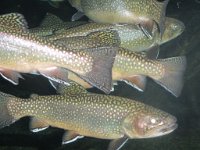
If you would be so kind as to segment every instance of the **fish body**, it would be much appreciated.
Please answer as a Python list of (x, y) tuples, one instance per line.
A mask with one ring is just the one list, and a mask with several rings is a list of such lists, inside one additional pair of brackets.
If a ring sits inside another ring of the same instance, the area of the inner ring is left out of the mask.
[[(152, 21), (156, 21), (158, 25), (161, 32), (162, 33), (163, 33), (164, 27), (165, 15), (166, 7), (169, 1), (169, 0), (162, 1), (162, 2), (155, 0), (102, 0), (69, 0), (72, 6), (76, 8), (80, 11), (84, 13), (87, 17), (95, 22), (104, 23), (110, 23), (114, 24), (118, 23), (135, 24), (139, 24), (141, 25), (149, 31), (151, 31), (152, 25)], [(80, 19), (77, 17), (73, 16), (73, 20), (75, 20)]]
[[(181, 93), (181, 91), (183, 87), (183, 78), (186, 67), (186, 60), (185, 56), (174, 57), (170, 58), (162, 59), (152, 59), (144, 56), (144, 55), (120, 48), (119, 48), (117, 53), (115, 59), (112, 70), (112, 77), (113, 81), (125, 81), (125, 82), (141, 91), (145, 90), (146, 81), (146, 77), (149, 77), (153, 79), (153, 80), (175, 96), (178, 97)], [(78, 79), (76, 75), (70, 74), (69, 73), (69, 78), (72, 79), (87, 88), (88, 88), (92, 87), (85, 82), (80, 79)]]
[[(57, 30), (52, 34), (48, 37), (50, 40), (58, 40), (70, 37), (87, 36), (89, 33), (104, 30), (112, 30), (117, 31), (118, 34), (120, 39), (120, 47), (136, 52), (147, 51), (150, 49), (148, 48), (152, 46), (156, 43), (160, 45), (172, 40), (173, 39), (180, 35), (184, 30), (184, 25), (181, 21), (171, 18), (167, 17), (166, 20), (165, 25), (165, 29), (161, 40), (159, 37), (156, 30), (151, 34), (153, 34), (152, 38), (147, 38), (145, 34), (135, 25), (129, 25), (131, 24), (123, 25), (104, 24), (94, 23), (89, 23), (65, 30), (66, 29)], [(36, 33), (36, 34), (40, 34), (40, 31)]]
[[(42, 96), (34, 95), (27, 99), (22, 99), (0, 93), (1, 102), (0, 103), (1, 110), (0, 117), (0, 127), (4, 127), (25, 116), (31, 116), (37, 119), (37, 123), (33, 122), (30, 125), (31, 129), (51, 126), (68, 130), (75, 135), (93, 137), (103, 139), (112, 139), (117, 140), (125, 138), (127, 139), (138, 138), (147, 138), (159, 136), (167, 134), (173, 131), (177, 126), (175, 117), (167, 113), (160, 110), (144, 104), (137, 101), (114, 96), (93, 94), (86, 91), (82, 87), (71, 85), (69, 87), (65, 86), (59, 87), (61, 95)], [(71, 139), (69, 136), (65, 135), (64, 140)]]
[[(12, 13), (14, 14), (2, 15), (0, 18), (2, 21), (2, 25), (0, 25), (0, 61), (1, 75), (16, 85), (18, 82), (18, 78), (12, 72), (33, 73), (38, 73), (50, 79), (55, 80), (59, 82), (67, 82), (67, 71), (70, 71), (76, 74), (91, 84), (98, 87), (104, 91), (109, 93), (111, 86), (111, 81), (109, 86), (106, 82), (111, 79), (111, 70), (114, 59), (116, 52), (114, 49), (115, 48), (107, 47), (102, 48), (102, 51), (96, 50), (100, 48), (97, 48), (89, 51), (85, 50), (70, 51), (70, 49), (66, 50), (66, 46), (59, 44), (54, 43), (56, 42), (51, 42), (33, 34), (29, 33), (25, 27), (21, 28), (21, 27), (18, 23), (23, 17), (19, 14)], [(12, 18), (18, 19), (18, 21), (13, 23), (8, 21)], [(11, 24), (9, 27), (5, 26), (7, 24)], [(10, 28), (15, 25), (15, 28)], [(103, 66), (100, 65), (103, 63)], [(106, 87), (107, 85), (110, 87)]]

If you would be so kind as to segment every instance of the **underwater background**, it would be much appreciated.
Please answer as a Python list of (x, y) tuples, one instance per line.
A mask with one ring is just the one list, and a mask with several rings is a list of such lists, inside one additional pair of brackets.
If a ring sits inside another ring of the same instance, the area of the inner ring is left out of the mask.
[[(140, 92), (125, 83), (121, 82), (115, 87), (115, 91), (110, 94), (128, 98), (135, 99), (165, 111), (177, 117), (179, 126), (173, 133), (161, 137), (146, 139), (129, 140), (122, 149), (127, 150), (200, 150), (200, 69), (200, 0), (171, 0), (168, 5), (166, 13), (166, 16), (178, 19), (185, 24), (185, 31), (177, 38), (163, 45), (161, 45), (159, 58), (164, 58), (182, 55), (187, 56), (187, 67), (185, 75), (185, 81), (181, 96), (177, 98), (148, 78), (147, 86), (145, 92)], [(104, 140), (92, 138), (84, 138), (72, 143), (62, 146), (61, 143), (62, 137), (64, 130), (51, 127), (41, 132), (33, 133), (28, 129), (29, 118), (27, 117), (21, 119), (13, 124), (0, 130), (0, 150), (46, 150), (44, 149), (53, 150), (105, 150), (109, 144), (109, 140)], [(59, 8), (52, 7), (47, 1), (33, 0), (0, 0), (0, 14), (3, 14), (13, 12), (18, 12), (24, 15), (30, 28), (38, 26), (44, 18), (47, 12), (49, 12), (58, 16), (65, 21), (70, 21), (71, 16), (77, 11), (69, 5), (67, 1), (62, 2)], [(25, 80), (21, 80), (18, 86), (13, 85), (2, 78), (0, 78), (0, 90), (6, 93), (9, 93), (19, 97), (29, 97), (31, 93), (36, 93), (40, 95), (55, 94), (54, 90), (49, 83), (48, 80), (40, 76), (38, 76), (23, 74)], [(103, 93), (96, 89), (92, 89), (88, 91), (99, 93)]]

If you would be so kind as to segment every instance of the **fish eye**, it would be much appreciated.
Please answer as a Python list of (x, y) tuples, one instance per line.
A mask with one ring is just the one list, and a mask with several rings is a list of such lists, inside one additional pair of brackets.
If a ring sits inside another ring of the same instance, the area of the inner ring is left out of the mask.
[(152, 124), (154, 124), (158, 121), (154, 118), (153, 118), (150, 120)]

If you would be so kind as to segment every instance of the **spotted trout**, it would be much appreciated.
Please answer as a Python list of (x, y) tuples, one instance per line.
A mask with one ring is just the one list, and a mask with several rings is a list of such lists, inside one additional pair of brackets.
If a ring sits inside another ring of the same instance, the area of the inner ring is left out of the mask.
[(26, 116), (31, 116), (32, 120), (30, 123), (30, 129), (34, 132), (43, 130), (51, 126), (67, 130), (63, 137), (62, 143), (66, 144), (84, 136), (92, 137), (102, 139), (107, 139), (114, 140), (109, 144), (108, 150), (117, 150), (129, 139), (134, 139), (149, 138), (161, 136), (168, 134), (175, 130), (177, 127), (176, 118), (168, 113), (144, 104), (138, 101), (109, 95), (104, 95), (89, 93), (83, 88), (75, 84), (71, 84), (70, 86), (60, 85), (57, 87), (59, 95), (43, 96), (34, 95), (29, 98), (25, 99), (18, 98), (4, 93), (0, 93), (0, 128), (8, 126), (19, 119)]
[[(56, 30), (51, 34), (49, 34), (49, 40), (64, 40), (64, 38), (73, 37), (83, 36), (87, 36), (89, 33), (104, 30), (110, 30), (115, 31), (118, 33), (120, 40), (120, 47), (131, 50), (132, 51), (139, 52), (144, 51), (148, 51), (150, 47), (151, 47), (156, 43), (160, 45), (164, 43), (168, 42), (180, 35), (184, 30), (185, 26), (184, 25), (181, 21), (171, 18), (167, 17), (166, 20), (165, 25), (165, 29), (161, 40), (159, 37), (156, 28), (152, 33), (152, 38), (147, 38), (145, 34), (135, 25), (129, 25), (131, 24), (123, 25), (104, 24), (94, 23), (89, 23), (71, 28), (69, 29), (64, 29)], [(38, 28), (37, 32), (33, 32), (41, 36), (45, 36), (45, 34), (42, 35), (42, 29)]]
[(169, 0), (160, 1), (156, 0), (68, 0), (70, 4), (78, 10), (78, 14), (77, 12), (72, 18), (72, 21), (77, 20), (85, 14), (87, 17), (95, 22), (103, 23), (120, 24), (118, 23), (133, 24), (138, 24), (141, 28), (147, 35), (151, 33), (153, 22), (154, 21), (157, 23), (161, 33), (162, 34), (164, 30), (164, 26), (165, 18), (166, 7), (169, 1)]
[[(129, 84), (141, 91), (144, 91), (146, 83), (146, 76), (151, 78), (160, 85), (177, 97), (180, 95), (183, 85), (183, 76), (185, 71), (186, 65), (186, 60), (185, 56), (175, 57), (163, 59), (156, 59), (159, 50), (157, 44), (148, 51), (146, 55), (132, 51), (119, 47), (116, 55), (112, 70), (112, 77), (113, 81), (124, 81)], [(110, 43), (112, 45), (118, 41), (112, 40), (112, 36), (108, 36), (109, 38), (103, 38), (107, 31), (100, 31), (96, 32), (92, 32), (86, 36), (82, 36), (65, 38), (54, 41), (58, 43), (64, 44), (71, 49), (75, 49), (84, 48), (91, 47), (89, 48), (95, 47), (98, 45), (102, 46), (104, 45), (109, 46)], [(70, 79), (75, 81), (87, 88), (92, 87), (74, 75), (70, 73), (69, 76)]]
[(48, 78), (48, 79), (67, 84), (67, 74), (69, 70), (74, 73), (89, 83), (98, 88), (108, 93), (109, 93), (112, 88), (112, 78), (111, 71), (114, 60), (116, 53), (116, 48), (108, 47), (94, 48), (90, 50), (85, 49), (81, 50), (73, 51), (60, 44), (56, 44), (56, 42), (52, 42), (44, 38), (38, 36), (34, 34), (29, 33), (26, 22), (23, 16), (19, 14), (15, 13), (3, 15), (0, 16), (0, 71), (2, 76), (14, 84), (18, 84), (18, 79), (23, 77), (18, 73), (33, 73), (40, 74)]

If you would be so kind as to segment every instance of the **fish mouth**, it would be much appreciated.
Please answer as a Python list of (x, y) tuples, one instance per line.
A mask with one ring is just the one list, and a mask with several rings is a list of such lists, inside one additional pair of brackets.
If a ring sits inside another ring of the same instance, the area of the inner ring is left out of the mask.
[(176, 117), (172, 116), (168, 117), (170, 119), (167, 119), (167, 123), (164, 125), (163, 126), (160, 130), (160, 133), (164, 135), (167, 134), (168, 134), (174, 131), (178, 126)]

